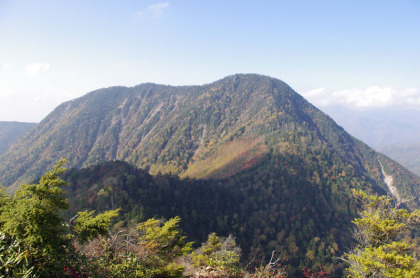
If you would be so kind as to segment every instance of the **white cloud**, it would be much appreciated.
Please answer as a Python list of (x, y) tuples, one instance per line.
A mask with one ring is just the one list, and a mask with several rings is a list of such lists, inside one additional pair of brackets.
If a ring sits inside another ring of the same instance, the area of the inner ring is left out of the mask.
[(34, 76), (40, 73), (46, 72), (50, 68), (50, 64), (43, 62), (39, 62), (37, 63), (27, 64), (25, 67), (25, 73), (29, 76)]
[(138, 11), (136, 12), (138, 16), (143, 16), (147, 14), (149, 14), (157, 18), (162, 16), (165, 9), (166, 9), (170, 6), (169, 2), (158, 2), (158, 3), (151, 5), (148, 6), (147, 9)]
[(160, 17), (165, 9), (168, 7), (169, 7), (169, 2), (159, 2), (159, 3), (152, 5), (151, 5), (147, 8), (152, 11), (155, 17)]
[(302, 93), (303, 96), (316, 105), (326, 107), (324, 106), (341, 105), (346, 107), (362, 109), (381, 108), (385, 107), (396, 106), (415, 107), (420, 108), (420, 90), (416, 88), (400, 89), (400, 90), (388, 87), (371, 86), (365, 89), (347, 89), (333, 92), (329, 92), (326, 88), (319, 88)]

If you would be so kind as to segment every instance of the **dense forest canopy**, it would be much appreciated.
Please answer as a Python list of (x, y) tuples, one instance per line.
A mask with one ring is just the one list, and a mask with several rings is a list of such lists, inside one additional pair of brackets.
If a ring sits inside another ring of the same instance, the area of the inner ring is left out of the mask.
[[(354, 189), (372, 194), (389, 195), (408, 210), (414, 210), (419, 208), (420, 179), (392, 160), (351, 136), (325, 114), (309, 103), (282, 81), (264, 76), (239, 74), (202, 86), (167, 86), (152, 84), (143, 84), (131, 88), (115, 87), (97, 90), (77, 99), (64, 103), (9, 148), (0, 158), (0, 181), (11, 193), (25, 180), (35, 180), (62, 158), (67, 158), (72, 169), (64, 175), (69, 209), (59, 216), (68, 220), (86, 210), (95, 210), (98, 214), (119, 209), (112, 226), (134, 229), (141, 223), (151, 224), (144, 229), (157, 229), (171, 219), (182, 218), (175, 223), (195, 244), (190, 248), (200, 248), (200, 243), (217, 240), (208, 236), (214, 233), (222, 239), (232, 237), (241, 249), (241, 259), (256, 253), (267, 259), (273, 251), (291, 277), (304, 275), (303, 269), (314, 271), (322, 265), (323, 270), (336, 277), (342, 276), (346, 263), (339, 258), (356, 243), (350, 231), (361, 207), (352, 195)], [(94, 215), (87, 212), (77, 218), (89, 222)], [(164, 263), (159, 256), (152, 264)], [(199, 253), (196, 262), (204, 262)]]
[[(36, 183), (23, 185), (12, 198), (0, 190), (0, 275), (7, 277), (195, 277), (228, 277), (232, 278), (253, 277), (287, 277), (288, 273), (293, 277), (337, 277), (343, 274), (343, 265), (339, 266), (331, 254), (342, 255), (335, 244), (318, 237), (314, 238), (315, 245), (319, 243), (317, 249), (308, 248), (305, 261), (298, 255), (301, 239), (288, 234), (283, 240), (290, 244), (285, 248), (275, 246), (269, 261), (264, 260), (264, 253), (258, 248), (252, 248), (244, 255), (234, 236), (220, 237), (214, 232), (209, 233), (205, 241), (193, 249), (194, 242), (189, 241), (180, 229), (180, 219), (177, 215), (168, 220), (153, 218), (143, 219), (145, 215), (137, 215), (137, 210), (127, 214), (127, 207), (118, 202), (124, 209), (108, 210), (98, 213), (93, 210), (81, 210), (69, 219), (63, 218), (62, 212), (74, 213), (74, 207), (68, 212), (69, 204), (64, 189), (67, 183), (59, 177), (65, 171), (62, 160)], [(360, 244), (340, 259), (348, 263), (346, 271), (353, 277), (414, 277), (420, 275), (420, 264), (416, 256), (416, 241), (411, 240), (414, 230), (420, 226), (420, 209), (412, 212), (392, 206), (392, 200), (388, 197), (369, 196), (361, 190), (353, 190), (353, 196), (365, 199), (365, 208), (360, 217), (354, 221), (358, 228), (353, 235)], [(136, 170), (127, 164), (101, 165), (83, 175), (83, 179), (98, 179), (98, 173), (109, 170), (110, 166), (119, 166), (119, 171), (107, 178), (107, 184), (114, 183), (128, 170), (135, 177)], [(98, 196), (111, 195), (111, 205), (116, 206), (114, 197), (126, 190), (133, 193), (133, 184), (120, 181), (120, 192), (111, 185), (100, 189)], [(134, 186), (141, 190), (147, 187), (154, 187), (161, 178), (174, 185), (175, 180), (169, 176), (153, 178), (140, 171), (141, 184)], [(249, 238), (239, 235), (243, 240), (252, 241), (258, 235), (254, 235)], [(202, 211), (194, 211), (199, 218), (207, 217)], [(296, 229), (294, 234), (302, 232), (306, 236), (305, 227)], [(235, 221), (231, 221), (229, 229), (235, 232)], [(69, 175), (73, 182), (78, 173), (74, 171)], [(186, 186), (201, 187), (190, 180)], [(324, 257), (315, 256), (323, 249)], [(219, 198), (207, 195), (207, 200)], [(162, 188), (158, 188), (155, 194), (159, 195)], [(187, 211), (195, 208), (182, 206)], [(215, 229), (225, 223), (216, 223)], [(112, 218), (115, 224), (110, 227)], [(261, 226), (264, 231), (270, 228)], [(329, 246), (325, 251), (322, 246)], [(90, 200), (96, 197), (88, 196)]]

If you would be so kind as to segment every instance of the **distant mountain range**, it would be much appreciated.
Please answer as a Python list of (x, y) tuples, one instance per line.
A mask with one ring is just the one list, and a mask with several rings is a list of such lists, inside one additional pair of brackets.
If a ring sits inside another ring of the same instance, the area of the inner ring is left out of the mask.
[(7, 151), (7, 149), (30, 129), (36, 125), (36, 123), (32, 123), (12, 122), (4, 122), (0, 121), (0, 155)]
[[(264, 76), (249, 74), (237, 74), (203, 86), (168, 86), (152, 84), (142, 84), (131, 88), (115, 87), (97, 90), (77, 99), (63, 103), (42, 121), (19, 139), (0, 158), (0, 183), (14, 189), (21, 183), (38, 177), (60, 159), (67, 158), (71, 167), (85, 169), (72, 171), (68, 177), (73, 210), (89, 207), (101, 210), (117, 206), (123, 206), (125, 223), (147, 217), (181, 215), (184, 220), (183, 227), (197, 238), (216, 230), (221, 234), (232, 233), (247, 251), (252, 247), (260, 247), (266, 250), (278, 250), (284, 264), (290, 265), (293, 274), (299, 266), (320, 263), (338, 275), (344, 266), (337, 258), (352, 242), (349, 230), (358, 206), (351, 197), (351, 188), (386, 194), (395, 189), (394, 197), (412, 208), (419, 206), (420, 180), (399, 164), (351, 136), (324, 113), (309, 103), (282, 81)], [(384, 175), (393, 176), (393, 184), (385, 184)]]
[(414, 173), (418, 176), (420, 176), (420, 138), (417, 143), (406, 144), (394, 145), (385, 146), (378, 148), (378, 150), (399, 162), (405, 167)]
[(322, 109), (326, 112), (340, 125), (344, 127), (349, 133), (366, 143), (373, 148), (396, 160), (420, 177), (420, 111), (411, 109), (412, 110), (383, 108), (364, 111), (351, 110), (343, 107), (336, 107), (333, 106)]

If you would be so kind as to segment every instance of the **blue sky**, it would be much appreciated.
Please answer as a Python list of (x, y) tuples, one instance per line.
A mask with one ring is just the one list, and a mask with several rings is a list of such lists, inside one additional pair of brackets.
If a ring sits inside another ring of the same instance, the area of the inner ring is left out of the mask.
[(73, 1), (48, 0), (16, 1), (0, 0), (0, 120), (39, 122), (60, 103), (99, 88), (120, 85), (131, 86), (146, 82), (176, 85), (202, 84), (211, 82), (235, 73), (258, 73), (281, 79), (316, 105), (320, 107), (339, 104), (352, 108), (365, 109), (402, 106), (420, 109), (420, 1), (372, 1), (368, 0), (338, 1), (201, 1), (197, 0), (181, 1), (155, 1), (95, 0)]

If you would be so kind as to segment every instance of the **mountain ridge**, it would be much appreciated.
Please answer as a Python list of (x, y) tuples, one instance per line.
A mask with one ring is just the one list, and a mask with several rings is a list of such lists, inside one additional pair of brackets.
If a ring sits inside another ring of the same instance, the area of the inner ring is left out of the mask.
[(420, 125), (417, 119), (420, 119), (420, 113), (417, 109), (401, 108), (378, 108), (364, 111), (362, 110), (349, 109), (341, 106), (329, 106), (322, 109), (333, 118), (336, 122), (344, 127), (346, 131), (367, 144), (376, 150), (381, 152), (400, 163), (418, 176), (420, 176), (420, 161), (419, 157), (420, 151)]
[(418, 176), (420, 176), (420, 141), (415, 143), (400, 145), (394, 145), (384, 146), (378, 149), (379, 151), (401, 163), (405, 167), (411, 171)]
[[(225, 178), (261, 163), (270, 152), (296, 154), (307, 152), (317, 155), (334, 152), (341, 164), (351, 165), (351, 171), (368, 180), (383, 190), (387, 189), (382, 176), (377, 154), (367, 146), (347, 133), (324, 113), (308, 102), (283, 81), (265, 76), (250, 74), (237, 74), (200, 86), (172, 86), (147, 83), (128, 88), (120, 86), (95, 90), (79, 98), (61, 104), (32, 130), (25, 135), (0, 157), (0, 184), (16, 187), (20, 183), (35, 178), (61, 158), (68, 158), (71, 167), (84, 167), (108, 160), (123, 160), (153, 173), (173, 173), (182, 177), (203, 178)], [(405, 193), (419, 191), (412, 188)]]
[(391, 194), (394, 187), (408, 208), (419, 208), (420, 179), (399, 164), (350, 135), (332, 119), (307, 101), (284, 82), (266, 76), (241, 74), (232, 76), (201, 86), (175, 86), (144, 84), (133, 87), (113, 87), (94, 91), (74, 100), (62, 104), (0, 157), (0, 183), (8, 186), (11, 191), (19, 184), (36, 178), (62, 158), (68, 158), (69, 167), (81, 168), (70, 171), (68, 179), (70, 203), (74, 212), (86, 209), (100, 210), (122, 207), (121, 220), (126, 225), (149, 217), (168, 218), (180, 215), (184, 220), (183, 228), (200, 241), (208, 234), (215, 231), (223, 235), (233, 234), (245, 250), (260, 248), (268, 252), (277, 249), (283, 263), (290, 265), (289, 273), (296, 274), (302, 265), (313, 267), (320, 263), (338, 278), (344, 266), (337, 258), (351, 243), (351, 221), (357, 215), (358, 205), (352, 197), (352, 189), (362, 189), (370, 193)]
[[(125, 87), (114, 87), (96, 90), (77, 99), (66, 102), (57, 107), (54, 111), (41, 122), (32, 133), (22, 138), (23, 144), (28, 144), (32, 141), (39, 139), (41, 134), (45, 134), (49, 128), (58, 122), (65, 120), (67, 125), (75, 124), (73, 122), (79, 120), (70, 118), (76, 113), (79, 112), (92, 115), (104, 115), (106, 111), (118, 109), (114, 104), (120, 99), (126, 97), (125, 101), (127, 101), (131, 90), (135, 91), (140, 89), (140, 93), (133, 97), (141, 98), (141, 103), (134, 103), (141, 106), (144, 100), (150, 99), (151, 90), (156, 89), (164, 89), (163, 96), (168, 97), (168, 93), (167, 89), (171, 89), (171, 95), (179, 95), (179, 92), (185, 89), (190, 90), (193, 88), (203, 88), (203, 86), (171, 86), (146, 83), (129, 88)], [(91, 125), (95, 129), (90, 131), (85, 130), (80, 136), (85, 138), (90, 145), (94, 148), (95, 143), (99, 143), (106, 144), (106, 142), (101, 142), (101, 137), (93, 138), (98, 133), (100, 125), (97, 123), (103, 119), (97, 119), (95, 124), (94, 120), (91, 120)], [(141, 120), (145, 120), (145, 124), (149, 123), (153, 124), (154, 117), (159, 111), (159, 106), (155, 106), (153, 110), (144, 112), (151, 112), (148, 118)], [(231, 76), (211, 84), (217, 84), (217, 82), (223, 82), (223, 80), (233, 79), (237, 76)], [(90, 110), (93, 107), (92, 111), (84, 111), (82, 107), (88, 105)], [(64, 146), (49, 146), (57, 151)], [(80, 159), (76, 159), (79, 163), (74, 163), (75, 166), (81, 166), (85, 163), (80, 163)], [(107, 97), (112, 97), (112, 103), (104, 101)], [(116, 115), (111, 121), (117, 121), (120, 115)], [(49, 140), (45, 141), (39, 144), (43, 146), (48, 144)], [(50, 135), (57, 134), (56, 130), (52, 130)], [(65, 133), (66, 131), (62, 129), (59, 133)], [(140, 119), (132, 119), (137, 123)], [(172, 100), (164, 99), (164, 101), (170, 102)], [(89, 122), (88, 118), (81, 119)], [(107, 158), (111, 159), (114, 158), (108, 155)], [(135, 102), (139, 99), (130, 99)], [(130, 142), (130, 144), (136, 144), (136, 142)], [(54, 162), (50, 160), (50, 165)], [(91, 163), (88, 159), (87, 164)], [(70, 134), (61, 134), (66, 135), (70, 136)], [(149, 125), (148, 129), (152, 129)], [(70, 157), (70, 162), (73, 162)], [(38, 171), (37, 175), (41, 174)], [(14, 149), (12, 146), (12, 153)], [(98, 151), (94, 149), (93, 152)], [(129, 130), (125, 132), (131, 132)], [(66, 145), (64, 142), (62, 145)], [(112, 150), (115, 152), (118, 150)], [(72, 108), (73, 110), (69, 113)]]
[(9, 147), (29, 130), (37, 124), (35, 123), (31, 123), (11, 121), (0, 121), (0, 155), (7, 151)]

